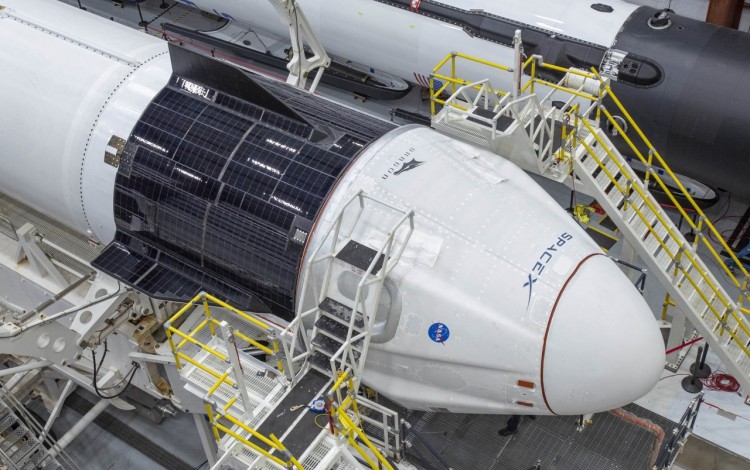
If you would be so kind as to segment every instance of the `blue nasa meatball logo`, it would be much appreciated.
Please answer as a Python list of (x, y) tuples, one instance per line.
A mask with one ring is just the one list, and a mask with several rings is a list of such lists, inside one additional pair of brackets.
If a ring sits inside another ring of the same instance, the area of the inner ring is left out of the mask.
[(430, 339), (434, 342), (443, 344), (449, 339), (450, 335), (450, 331), (446, 324), (439, 323), (433, 323), (428, 330), (428, 335)]

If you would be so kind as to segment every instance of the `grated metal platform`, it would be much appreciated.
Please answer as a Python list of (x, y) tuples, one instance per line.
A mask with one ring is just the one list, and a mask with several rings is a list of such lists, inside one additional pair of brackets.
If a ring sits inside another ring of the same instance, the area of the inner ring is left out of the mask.
[[(408, 458), (426, 469), (445, 470), (446, 464), (455, 469), (472, 468), (492, 470), (527, 470), (539, 462), (542, 470), (650, 470), (649, 458), (657, 439), (654, 433), (624, 420), (611, 413), (601, 413), (594, 416), (594, 424), (581, 433), (575, 431), (575, 417), (538, 417), (533, 421), (525, 416), (517, 435), (502, 438), (496, 431), (505, 427), (508, 416), (470, 415), (409, 411), (405, 416), (421, 439), (409, 434), (406, 440), (413, 445), (407, 448)], [(648, 419), (662, 428), (668, 436), (675, 423), (636, 405), (628, 405), (625, 410), (641, 418)], [(430, 453), (428, 446), (438, 453), (439, 458)]]

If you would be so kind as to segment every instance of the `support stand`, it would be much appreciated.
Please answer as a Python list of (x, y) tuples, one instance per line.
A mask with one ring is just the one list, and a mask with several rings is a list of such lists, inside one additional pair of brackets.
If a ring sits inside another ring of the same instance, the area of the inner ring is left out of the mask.
[(148, 24), (148, 22), (144, 20), (143, 16), (142, 15), (142, 11), (140, 5), (140, 1), (136, 1), (136, 4), (140, 19), (140, 22), (137, 24), (141, 27), (147, 28)]
[(709, 349), (708, 343), (706, 343), (701, 356), (700, 354), (696, 357), (696, 361), (690, 366), (690, 373), (701, 379), (709, 377), (711, 375), (712, 371), (711, 367), (705, 364), (706, 357)]
[[(684, 390), (689, 393), (697, 393), (703, 390), (703, 384), (699, 377), (694, 373), (689, 376), (684, 378), (681, 383)], [(699, 347), (697, 358), (702, 356), (703, 347)]]

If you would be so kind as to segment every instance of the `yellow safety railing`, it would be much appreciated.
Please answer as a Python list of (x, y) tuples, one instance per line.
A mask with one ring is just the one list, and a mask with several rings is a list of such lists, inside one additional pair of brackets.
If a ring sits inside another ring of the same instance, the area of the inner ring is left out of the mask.
[[(227, 361), (227, 356), (195, 338), (203, 330), (208, 327), (212, 337), (216, 337), (216, 327), (222, 323), (211, 314), (211, 304), (226, 309), (256, 327), (268, 333), (270, 347), (265, 345), (239, 331), (234, 331), (233, 335), (269, 355), (277, 358), (277, 366), (280, 372), (284, 372), (284, 364), (279, 355), (280, 349), (278, 339), (269, 325), (265, 322), (234, 307), (210, 294), (200, 293), (187, 303), (171, 317), (165, 325), (167, 338), (176, 360), (177, 367), (181, 369), (183, 360), (192, 364), (209, 374), (218, 378), (223, 372), (213, 370), (202, 364), (197, 363), (181, 351), (188, 343), (192, 344), (209, 353), (222, 361)], [(179, 319), (199, 305), (203, 307), (204, 319), (187, 334), (174, 326)], [(181, 338), (180, 342), (175, 344), (174, 335)]]
[[(348, 411), (352, 410), (360, 423), (356, 389), (354, 379), (349, 372), (340, 372), (337, 380), (328, 392), (329, 405), (328, 409), (329, 419), (338, 423), (333, 429), (346, 439), (350, 446), (356, 450), (372, 470), (394, 470), (388, 459), (375, 447), (367, 436), (362, 427), (349, 416)], [(347, 397), (342, 399), (342, 391), (345, 387)], [(370, 450), (369, 454), (365, 449)], [(364, 448), (360, 444), (364, 444)]]
[[(506, 66), (463, 54), (455, 52), (448, 55), (434, 68), (429, 80), (431, 97), (431, 112), (433, 116), (436, 114), (436, 104), (445, 105), (447, 102), (440, 97), (451, 87), (451, 95), (455, 94), (458, 86), (464, 86), (473, 83), (457, 77), (457, 59), (463, 59), (479, 63), (504, 72), (512, 72), (512, 69)], [(492, 90), (491, 93), (493, 93), (499, 98), (504, 97), (508, 93), (500, 90)], [(451, 68), (450, 75), (447, 75), (440, 70), (450, 62)], [(435, 87), (435, 79), (445, 83), (439, 88)], [(471, 88), (480, 90), (483, 86), (477, 85)], [(460, 105), (454, 103), (452, 106), (464, 110)]]
[[(183, 352), (183, 348), (189, 344), (197, 346), (225, 363), (229, 361), (229, 357), (196, 338), (199, 333), (208, 328), (213, 338), (217, 335), (217, 329), (222, 323), (211, 313), (211, 305), (223, 308), (261, 330), (266, 332), (271, 347), (265, 345), (237, 330), (233, 331), (233, 335), (267, 354), (278, 358), (280, 349), (277, 338), (270, 326), (262, 320), (246, 313), (207, 293), (200, 293), (174, 314), (165, 325), (167, 337), (178, 367), (183, 368), (183, 362), (189, 363), (217, 379), (208, 390), (204, 399), (205, 408), (215, 440), (220, 443), (222, 435), (227, 435), (269, 460), (288, 468), (303, 469), (295, 457), (291, 455), (281, 441), (272, 434), (267, 438), (229, 412), (238, 399), (237, 395), (231, 397), (223, 407), (217, 409), (213, 397), (223, 383), (234, 388), (237, 384), (230, 377), (231, 369), (220, 371), (209, 367)], [(202, 308), (204, 317), (192, 330), (186, 333), (175, 326), (184, 315), (196, 308)], [(277, 364), (279, 371), (283, 372), (283, 363), (279, 357)], [(180, 338), (179, 344), (175, 342), (175, 337)], [(275, 451), (283, 457), (274, 455)], [(242, 430), (248, 435), (243, 437)], [(265, 450), (261, 445), (269, 446)]]
[[(299, 470), (304, 470), (299, 462), (275, 435), (271, 434), (267, 437), (257, 431), (227, 411), (231, 408), (232, 402), (228, 403), (220, 409), (216, 409), (207, 401), (204, 406), (216, 441), (220, 442), (222, 433), (229, 436), (265, 458), (287, 468), (295, 468)], [(223, 419), (235, 427), (231, 428), (222, 423)], [(245, 431), (247, 436), (240, 435), (240, 430)], [(273, 454), (277, 450), (282, 457)], [(261, 447), (263, 443), (268, 449)], [(255, 443), (250, 439), (256, 439)]]
[[(696, 250), (699, 245), (704, 247), (736, 287), (740, 289), (738, 303), (741, 315), (750, 315), (750, 310), (744, 307), (750, 293), (750, 274), (728, 245), (722, 236), (674, 173), (614, 93), (606, 80), (592, 67), (591, 72), (579, 69), (562, 67), (544, 62), (542, 56), (532, 55), (522, 65), (525, 83), (519, 84), (518, 93), (534, 94), (539, 86), (565, 93), (571, 97), (568, 108), (568, 114), (574, 116), (577, 122), (571, 127), (575, 129), (580, 127), (578, 120), (584, 121), (590, 118), (596, 123), (602, 121), (610, 123), (632, 152), (648, 168), (644, 182), (653, 181), (667, 196), (670, 202), (697, 235), (693, 243)], [(487, 66), (493, 71), (512, 73), (512, 68), (460, 53), (454, 52), (447, 55), (434, 69), (431, 77), (445, 82), (440, 88), (436, 88), (431, 80), (431, 114), (436, 115), (436, 105), (445, 105), (446, 101), (439, 97), (450, 87), (454, 94), (457, 86), (475, 83), (457, 76), (457, 60), (461, 59)], [(572, 75), (599, 82), (598, 93), (594, 95), (540, 78), (538, 73), (541, 69), (561, 74)], [(604, 105), (605, 98), (609, 98), (624, 119), (628, 126), (636, 134), (632, 138)], [(676, 191), (659, 175), (654, 166), (660, 167), (676, 186)], [(579, 104), (572, 103), (574, 97), (591, 103), (590, 109), (582, 112)], [(736, 270), (730, 269), (720, 253), (721, 249), (726, 252)], [(719, 252), (710, 242), (710, 238), (717, 240), (720, 248)], [(562, 147), (558, 158), (567, 158)], [(564, 127), (563, 138), (566, 142), (569, 138)], [(505, 96), (506, 92), (494, 90), (500, 96)], [(677, 198), (683, 198), (688, 202), (685, 206)], [(645, 156), (639, 147), (647, 148)], [(689, 214), (695, 214), (696, 222)], [(444, 70), (449, 63), (450, 71)], [(701, 276), (706, 278), (706, 273), (702, 271)], [(703, 271), (699, 265), (694, 267)], [(594, 110), (596, 116), (590, 116)], [(703, 233), (708, 232), (709, 238)]]
[[(673, 229), (673, 225), (666, 215), (648, 198), (648, 191), (644, 185), (636, 184), (637, 178), (632, 171), (619, 162), (612, 150), (597, 133), (593, 125), (587, 119), (582, 119), (581, 123), (594, 137), (600, 147), (604, 149), (621, 174), (626, 177), (627, 183), (624, 187), (619, 179), (607, 168), (606, 164), (596, 154), (593, 148), (584, 141), (579, 139), (578, 143), (584, 146), (590, 157), (594, 159), (602, 171), (619, 192), (627, 196), (635, 193), (640, 198), (625, 198), (625, 204), (630, 206), (648, 230), (651, 235), (672, 260), (677, 260), (676, 268), (685, 275), (685, 280), (689, 282), (707, 307), (718, 320), (722, 328), (721, 334), (726, 331), (746, 355), (750, 356), (750, 351), (746, 346), (750, 338), (750, 328), (746, 323), (740, 312), (732, 308), (732, 302), (723, 295), (723, 291), (714, 281), (713, 277), (701, 267), (696, 255), (676, 244), (677, 248), (676, 252), (669, 244), (670, 240), (676, 243), (681, 235)], [(702, 279), (723, 306), (723, 310), (719, 311), (713, 304), (713, 299), (709, 299), (698, 284)], [(654, 226), (649, 216), (655, 217), (661, 224), (661, 228), (666, 230), (666, 236), (662, 236)], [(695, 280), (688, 270), (692, 266), (700, 280)], [(646, 212), (637, 205), (644, 202), (650, 211)], [(733, 328), (724, 328), (733, 320)], [(687, 263), (682, 263), (683, 257), (687, 259)]]

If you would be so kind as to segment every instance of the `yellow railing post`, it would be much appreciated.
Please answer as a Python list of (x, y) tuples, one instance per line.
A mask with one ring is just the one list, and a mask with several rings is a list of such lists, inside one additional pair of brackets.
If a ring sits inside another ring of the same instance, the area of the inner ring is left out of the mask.
[[(455, 53), (451, 55), (451, 78), (455, 79), (457, 78), (456, 67), (456, 57)], [(451, 81), (451, 85), (452, 95), (456, 93), (456, 85), (455, 81)]]
[(435, 90), (434, 81), (434, 74), (431, 74), (429, 79), (430, 91), (429, 89), (430, 97), (430, 102), (431, 116), (434, 117), (436, 113), (436, 106), (437, 94)]
[(211, 315), (210, 309), (207, 298), (207, 294), (204, 292), (201, 293), (203, 308), (204, 306), (204, 312), (209, 324), (209, 329), (212, 336), (216, 336), (216, 333), (212, 316)]
[(170, 330), (171, 326), (168, 326), (170, 322), (168, 321), (165, 325), (167, 330), (165, 330), (167, 338), (176, 361), (176, 365), (178, 369), (182, 369), (182, 365), (178, 355), (178, 351), (174, 343)]
[(218, 430), (215, 425), (215, 417), (210, 403), (206, 402), (204, 405), (206, 410), (207, 416), (211, 425), (216, 442), (220, 442), (220, 436)]

